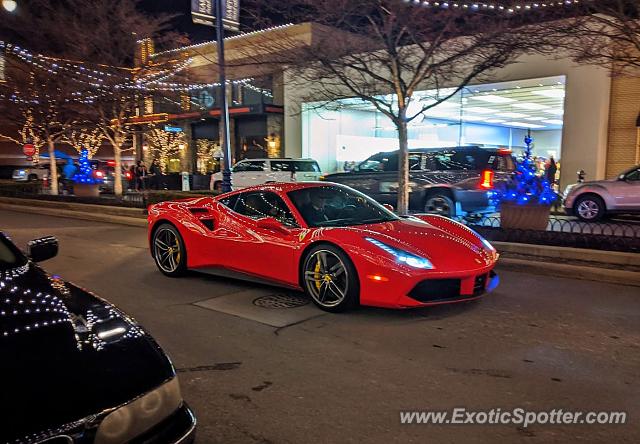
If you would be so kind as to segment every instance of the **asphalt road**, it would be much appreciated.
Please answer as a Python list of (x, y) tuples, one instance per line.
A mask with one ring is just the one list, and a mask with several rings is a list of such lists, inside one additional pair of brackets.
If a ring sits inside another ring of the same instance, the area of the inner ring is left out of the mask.
[[(340, 315), (317, 313), (301, 323), (278, 329), (255, 321), (196, 306), (195, 302), (237, 293), (270, 293), (278, 290), (226, 279), (197, 275), (179, 279), (165, 278), (157, 271), (146, 249), (145, 229), (0, 211), (0, 230), (5, 231), (20, 245), (37, 236), (52, 234), (61, 240), (60, 256), (46, 263), (46, 268), (98, 293), (135, 317), (158, 339), (178, 368), (184, 395), (199, 419), (198, 438), (199, 444), (220, 443), (495, 443), (640, 442), (640, 290), (635, 287), (503, 272), (499, 290), (478, 302), (408, 311), (394, 311), (366, 308)], [(627, 425), (533, 425), (526, 429), (513, 425), (400, 425), (400, 410), (445, 410), (455, 407), (481, 410), (522, 408), (530, 410), (627, 411)]]

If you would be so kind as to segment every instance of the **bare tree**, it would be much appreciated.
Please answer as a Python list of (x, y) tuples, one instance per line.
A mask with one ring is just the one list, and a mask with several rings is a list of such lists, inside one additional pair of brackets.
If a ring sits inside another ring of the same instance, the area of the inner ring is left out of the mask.
[(183, 44), (188, 41), (183, 37), (167, 30), (173, 15), (149, 16), (138, 9), (139, 0), (96, 0), (89, 2), (82, 0), (26, 0), (21, 6), (21, 14), (9, 18), (0, 31), (0, 36), (16, 41), (54, 57), (59, 61), (53, 69), (50, 61), (41, 63), (49, 68), (51, 81), (64, 79), (75, 83), (73, 95), (68, 102), (100, 131), (113, 147), (115, 164), (114, 190), (117, 195), (122, 194), (121, 166), (122, 151), (133, 129), (130, 122), (145, 97), (157, 91), (159, 79), (180, 62), (171, 59), (162, 64), (156, 64), (147, 58), (148, 54), (139, 54), (140, 41), (149, 38), (154, 38), (158, 44)]
[(55, 148), (56, 143), (61, 141), (65, 133), (74, 123), (77, 116), (71, 106), (72, 100), (71, 85), (66, 79), (62, 79), (43, 70), (35, 68), (28, 63), (17, 63), (13, 61), (9, 64), (12, 68), (0, 95), (0, 102), (4, 107), (3, 120), (11, 126), (22, 126), (19, 134), (21, 143), (33, 143), (38, 150), (45, 144), (49, 152), (51, 179), (51, 194), (58, 194), (58, 175)]
[[(500, 12), (473, 8), (429, 8), (402, 0), (286, 0), (275, 2), (268, 0), (253, 0), (252, 7), (255, 22), (267, 26), (279, 22), (314, 22), (313, 35), (305, 42), (299, 35), (282, 32), (277, 39), (259, 41), (259, 36), (253, 37), (243, 60), (235, 61), (235, 68), (248, 63), (267, 69), (274, 66), (287, 67), (290, 79), (308, 89), (309, 100), (331, 102), (350, 97), (359, 98), (370, 104), (392, 122), (397, 130), (399, 143), (398, 211), (405, 214), (408, 209), (409, 190), (408, 151), (408, 124), (428, 110), (452, 97), (471, 82), (479, 79), (490, 71), (513, 62), (522, 53), (532, 50), (542, 50), (547, 42), (542, 28), (529, 23), (526, 15), (509, 15)], [(416, 92), (428, 89), (434, 91), (431, 96), (417, 98)]]
[(568, 49), (578, 63), (601, 66), (612, 70), (613, 74), (632, 74), (637, 75), (640, 67), (640, 0), (601, 0), (596, 2), (586, 2), (576, 9), (574, 14), (563, 21), (551, 23), (548, 30), (558, 35), (556, 41), (558, 48)]
[(35, 151), (33, 158), (35, 163), (39, 162), (40, 151), (45, 144), (45, 141), (41, 139), (37, 131), (35, 132), (33, 116), (27, 111), (25, 111), (20, 118), (20, 121), (16, 124), (12, 124), (12, 122), (6, 122), (7, 124), (3, 129), (4, 132), (0, 133), (0, 139), (6, 139), (20, 146), (30, 143), (34, 145)]

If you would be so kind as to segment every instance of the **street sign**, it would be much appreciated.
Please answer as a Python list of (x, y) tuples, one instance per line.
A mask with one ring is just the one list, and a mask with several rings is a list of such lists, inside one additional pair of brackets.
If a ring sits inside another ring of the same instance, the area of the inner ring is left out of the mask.
[(23, 146), (23, 154), (28, 157), (32, 157), (35, 154), (36, 150), (35, 146), (33, 144), (29, 143), (25, 143)]
[(184, 130), (180, 127), (173, 126), (169, 125), (165, 125), (163, 129), (167, 132), (178, 133), (183, 131)]
[(216, 19), (214, 11), (216, 1), (221, 1), (223, 13), (222, 21), (225, 29), (233, 31), (239, 31), (239, 0), (191, 0), (192, 19), (194, 23), (210, 26), (216, 26)]

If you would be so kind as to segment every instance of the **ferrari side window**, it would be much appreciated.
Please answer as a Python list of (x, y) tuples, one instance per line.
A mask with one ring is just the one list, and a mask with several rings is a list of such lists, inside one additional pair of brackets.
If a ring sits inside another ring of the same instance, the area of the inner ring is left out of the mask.
[(233, 210), (237, 200), (238, 200), (238, 196), (239, 195), (235, 194), (233, 195), (220, 200), (220, 204), (221, 203), (229, 208)]
[(235, 207), (235, 212), (254, 219), (261, 219), (267, 217), (272, 217), (278, 220), (285, 225), (293, 226), (297, 226), (295, 219), (284, 201), (276, 194), (272, 192), (249, 192), (239, 194)]

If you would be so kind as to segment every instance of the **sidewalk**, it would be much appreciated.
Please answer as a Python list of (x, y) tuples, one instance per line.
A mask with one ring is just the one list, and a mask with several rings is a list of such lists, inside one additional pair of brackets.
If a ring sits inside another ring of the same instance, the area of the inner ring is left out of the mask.
[[(640, 254), (584, 249), (503, 242), (492, 242), (501, 255), (498, 265), (499, 269), (535, 274), (547, 275), (636, 286), (640, 286)], [(96, 205), (0, 197), (0, 209), (33, 214), (38, 214), (139, 227), (147, 227), (145, 210), (141, 209)]]
[(31, 199), (0, 197), (0, 209), (8, 210), (33, 214), (40, 214), (84, 220), (119, 224), (132, 226), (146, 227), (147, 223), (146, 216), (146, 210), (134, 208), (62, 202)]

